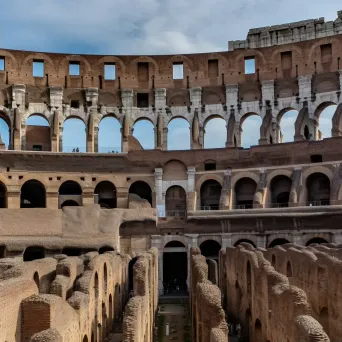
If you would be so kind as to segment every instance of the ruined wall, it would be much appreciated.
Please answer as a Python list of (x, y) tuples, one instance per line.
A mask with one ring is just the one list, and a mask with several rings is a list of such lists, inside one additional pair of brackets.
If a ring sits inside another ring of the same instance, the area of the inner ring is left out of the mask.
[(340, 341), (342, 334), (341, 318), (340, 313), (342, 310), (342, 282), (341, 278), (342, 262), (342, 251), (341, 247), (330, 245), (321, 246), (317, 245), (312, 245), (306, 248), (292, 244), (286, 244), (267, 250), (264, 254), (267, 259), (278, 272), (287, 276), (290, 284), (298, 287), (304, 290), (311, 308), (311, 314), (323, 327), (332, 342), (336, 342)]
[(153, 340), (153, 331), (155, 315), (157, 310), (158, 296), (158, 250), (154, 248), (147, 252), (137, 256), (137, 259), (133, 267), (133, 296), (128, 302), (125, 309), (123, 324), (123, 341), (128, 342), (148, 342)]
[(248, 244), (243, 244), (235, 248), (230, 247), (226, 249), (226, 257), (221, 269), (226, 268), (227, 290), (225, 294), (227, 303), (227, 309), (231, 320), (241, 323), (243, 338), (253, 341), (272, 341), (276, 342), (291, 341), (330, 341), (322, 326), (312, 315), (312, 310), (304, 290), (290, 284), (289, 279), (284, 275), (276, 271), (264, 256), (262, 250), (257, 250)]
[(227, 324), (225, 320), (225, 313), (221, 304), (221, 290), (209, 280), (208, 266), (205, 257), (203, 256), (198, 248), (192, 248), (190, 265), (191, 271), (191, 305), (193, 336), (195, 342), (223, 342), (227, 341), (228, 335), (228, 331)]
[(117, 254), (116, 252), (107, 252), (101, 255), (96, 252), (92, 252), (78, 257), (68, 257), (64, 255), (57, 255), (52, 258), (47, 258), (23, 263), (20, 259), (1, 259), (0, 288), (0, 300), (2, 313), (0, 317), (1, 335), (2, 340), (7, 342), (34, 341), (74, 342), (85, 341), (101, 341), (111, 333), (116, 325), (121, 325), (123, 308), (128, 298), (128, 265), (130, 257)]

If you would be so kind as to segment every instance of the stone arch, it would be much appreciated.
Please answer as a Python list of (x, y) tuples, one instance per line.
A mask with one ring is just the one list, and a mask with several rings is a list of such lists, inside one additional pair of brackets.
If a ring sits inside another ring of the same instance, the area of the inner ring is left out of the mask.
[(211, 174), (209, 175), (202, 175), (198, 180), (195, 187), (197, 193), (200, 194), (200, 190), (203, 184), (204, 183), (209, 180), (213, 180), (217, 182), (222, 186), (223, 184), (223, 178), (220, 176), (216, 174)]
[(80, 184), (75, 181), (71, 180), (66, 180), (68, 181), (64, 181), (60, 186), (58, 192), (61, 195), (82, 195), (82, 188)]
[(79, 203), (73, 200), (68, 200), (64, 201), (61, 205), (61, 209), (65, 207), (75, 206), (79, 206)]
[[(191, 126), (189, 122), (186, 117), (179, 115), (172, 117), (169, 121), (167, 125), (167, 150), (177, 150), (184, 149), (189, 150), (191, 146), (191, 134), (190, 130)], [(175, 142), (178, 140), (182, 141), (182, 146), (181, 146)]]
[(5, 124), (7, 125), (7, 129), (1, 130), (0, 135), (2, 142), (5, 143), (7, 149), (9, 149), (11, 146), (13, 142), (12, 140), (13, 140), (11, 129), (12, 126), (10, 117), (9, 117), (8, 113), (0, 108), (0, 120), (2, 119)]
[(261, 62), (260, 64), (256, 62), (256, 69), (259, 69), (261, 72), (266, 68), (267, 62), (265, 57), (260, 51), (252, 49), (248, 49), (248, 50), (238, 53), (234, 61), (234, 66), (235, 72), (240, 71), (241, 71), (241, 61), (244, 61), (244, 58), (250, 56), (255, 55), (255, 57), (258, 57), (256, 61), (257, 62)]
[(200, 203), (202, 210), (218, 210), (219, 208), (220, 199), (222, 188), (221, 184), (215, 180), (209, 179), (202, 183), (200, 190)]
[(191, 73), (194, 69), (194, 65), (191, 59), (183, 55), (175, 55), (171, 57), (166, 61), (166, 66), (172, 70), (172, 64), (176, 62), (183, 62), (185, 67), (186, 65), (190, 70)]
[(84, 335), (83, 340), (83, 342), (88, 342), (88, 339), (87, 335)]
[(97, 196), (97, 202), (100, 206), (101, 208), (108, 209), (116, 208), (117, 206), (117, 191), (115, 186), (112, 182), (105, 180), (98, 182), (96, 186), (94, 191), (94, 195)]
[(129, 285), (128, 283), (129, 290), (130, 292), (134, 290), (134, 266), (136, 263), (138, 259), (138, 257), (135, 257), (131, 259), (128, 266), (128, 275)]
[(256, 192), (257, 187), (257, 183), (254, 179), (247, 177), (242, 177), (237, 180), (234, 185), (234, 204), (236, 209), (249, 209), (253, 208), (254, 196)]
[(129, 192), (130, 194), (134, 194), (138, 196), (142, 199), (143, 199), (147, 200), (150, 204), (152, 207), (152, 192), (151, 188), (149, 184), (143, 181), (136, 181), (132, 183), (129, 188)]
[(313, 206), (320, 205), (330, 205), (330, 198), (331, 186), (329, 177), (327, 175), (320, 172), (314, 172), (307, 176), (305, 181), (307, 192), (307, 205)]
[(314, 237), (310, 239), (306, 242), (306, 246), (308, 246), (312, 244), (321, 244), (328, 243), (328, 241), (320, 237)]
[(289, 205), (289, 201), (292, 184), (292, 180), (290, 177), (283, 175), (277, 175), (272, 178), (270, 182), (270, 201), (271, 207), (288, 207)]
[(54, 62), (49, 56), (44, 53), (38, 52), (34, 52), (36, 53), (29, 54), (24, 60), (21, 65), (20, 72), (22, 72), (27, 66), (27, 65), (30, 61), (35, 59), (40, 60), (44, 60), (44, 64), (47, 62), (44, 66), (45, 74), (51, 74), (55, 75), (57, 74), (57, 70)]
[[(0, 48), (0, 55), (6, 58), (7, 56), (11, 61), (11, 66), (9, 68), (14, 71), (19, 72), (20, 68), (20, 65), (16, 58), (15, 58), (13, 54), (6, 50), (1, 50)], [(6, 66), (5, 68), (7, 68)]]
[(30, 246), (26, 248), (23, 254), (23, 261), (32, 261), (45, 258), (45, 251), (44, 247), (38, 246)]
[(269, 243), (269, 248), (274, 248), (274, 247), (289, 243), (291, 242), (284, 238), (277, 238), (273, 240), (272, 240), (270, 244)]
[(118, 67), (116, 71), (120, 71), (117, 73), (121, 75), (119, 76), (124, 76), (126, 69), (126, 67), (123, 61), (119, 58), (115, 56), (105, 56), (101, 58), (100, 58), (95, 65), (95, 68), (98, 69), (98, 72), (103, 75), (103, 67), (105, 63), (114, 63), (115, 65), (119, 65), (119, 69)]
[(103, 284), (104, 294), (107, 295), (108, 279), (108, 274), (107, 265), (105, 261), (103, 269)]
[(26, 181), (23, 185), (22, 184), (20, 195), (20, 207), (23, 208), (45, 208), (46, 206), (46, 191), (45, 186), (39, 181), (34, 179)]
[[(295, 125), (297, 118), (299, 114), (298, 110), (292, 107), (286, 107), (279, 111), (279, 112), (276, 119), (278, 124), (277, 131), (277, 141), (280, 143), (292, 142), (294, 141), (295, 131)], [(285, 120), (289, 121), (292, 126), (292, 128), (290, 132), (287, 128), (286, 132), (282, 126), (283, 126)]]
[(318, 133), (315, 137), (316, 140), (321, 140), (324, 138), (328, 138), (332, 136), (333, 127), (333, 123), (334, 117), (338, 107), (337, 104), (331, 101), (325, 101), (318, 105), (315, 110), (314, 114), (316, 121), (315, 123), (318, 127)]
[(114, 113), (110, 113), (103, 116), (99, 122), (98, 127), (98, 152), (102, 153), (117, 152), (122, 152), (122, 135), (121, 131), (123, 127), (118, 117)]
[(234, 247), (236, 247), (241, 244), (243, 243), (247, 243), (251, 245), (255, 248), (256, 248), (256, 246), (255, 242), (254, 242), (251, 240), (242, 238), (240, 239), (239, 239), (234, 243)]
[(166, 162), (163, 167), (163, 180), (175, 181), (176, 180), (186, 180), (186, 182), (188, 178), (187, 173), (187, 167), (182, 161), (174, 159)]
[(206, 118), (203, 123), (203, 134), (204, 148), (223, 148), (226, 146), (227, 134), (227, 124), (225, 120), (221, 115), (215, 114), (216, 115), (211, 115)]
[[(249, 147), (254, 145), (258, 145), (259, 137), (260, 139), (260, 134), (259, 135), (255, 141), (253, 140), (247, 141), (244, 142), (243, 128), (243, 124), (247, 121), (245, 120), (255, 117), (259, 118), (260, 120), (259, 128), (261, 127), (262, 123), (262, 118), (258, 113), (252, 112), (247, 112), (249, 113), (245, 113), (240, 119), (240, 129), (241, 141), (241, 145), (245, 147)], [(260, 133), (260, 128), (259, 130), (254, 130)]]
[(65, 75), (69, 75), (67, 68), (70, 62), (74, 61), (75, 62), (82, 62), (84, 65), (86, 73), (89, 75), (91, 74), (91, 68), (90, 64), (84, 56), (75, 54), (77, 55), (68, 55), (63, 58), (60, 62), (58, 66), (58, 70), (57, 70), (60, 76), (65, 76), (61, 74), (61, 70), (63, 70), (64, 68)]
[[(62, 152), (86, 152), (86, 148), (87, 138), (86, 129), (87, 125), (83, 118), (79, 117), (81, 116), (70, 115), (63, 121), (62, 134)], [(75, 143), (74, 139), (75, 133), (74, 131), (75, 127), (67, 127), (71, 125), (72, 126), (78, 125), (77, 130), (81, 132), (83, 128), (83, 131), (79, 138)], [(73, 121), (75, 123), (69, 123)]]
[(34, 151), (38, 150), (39, 151), (51, 151), (51, 130), (50, 123), (48, 118), (45, 114), (41, 113), (33, 113), (26, 117), (25, 137), (26, 136), (25, 142), (26, 144), (26, 150)]
[(264, 341), (263, 338), (262, 325), (259, 319), (256, 319), (254, 327), (254, 334), (255, 338), (254, 339), (255, 342), (260, 342)]
[(219, 253), (221, 249), (221, 245), (216, 241), (211, 239), (210, 240), (206, 240), (201, 243), (199, 247), (201, 251), (201, 254), (207, 258), (211, 258), (214, 259), (218, 261)]
[(2, 182), (0, 180), (0, 208), (7, 208), (8, 204), (7, 198), (8, 200), (7, 193), (7, 189), (6, 185)]
[(98, 252), (100, 255), (105, 253), (108, 252), (112, 252), (116, 250), (112, 247), (107, 245), (103, 245), (105, 246), (101, 246), (99, 249), (99, 252)]
[(147, 63), (152, 64), (155, 77), (157, 75), (159, 75), (159, 66), (157, 62), (152, 58), (148, 56), (139, 56), (130, 61), (127, 67), (128, 69), (132, 70), (137, 64), (138, 63), (143, 62)]
[(165, 205), (167, 216), (186, 216), (187, 200), (186, 191), (182, 187), (178, 185), (173, 185), (175, 186), (171, 186), (166, 190), (165, 197)]
[(138, 140), (140, 144), (145, 150), (150, 149), (155, 149), (155, 131), (156, 127), (152, 119), (145, 116), (140, 116), (142, 117), (139, 117), (135, 120), (131, 130), (134, 137)]
[(342, 136), (342, 103), (340, 103), (337, 107), (335, 111), (334, 115), (332, 119), (332, 137), (341, 136)]

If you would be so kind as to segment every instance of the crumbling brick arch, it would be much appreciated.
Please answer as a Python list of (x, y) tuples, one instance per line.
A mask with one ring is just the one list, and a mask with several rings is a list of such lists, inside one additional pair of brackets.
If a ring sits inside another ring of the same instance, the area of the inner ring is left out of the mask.
[[(15, 58), (13, 54), (5, 50), (0, 49), (0, 55), (6, 58), (6, 62), (7, 63), (5, 68), (12, 71), (14, 73), (19, 73), (20, 71), (20, 66), (19, 61)], [(5, 57), (9, 57), (7, 58)]]
[(130, 61), (128, 65), (127, 66), (127, 72), (131, 73), (133, 75), (138, 75), (137, 68), (138, 63), (147, 63), (152, 66), (150, 76), (155, 76), (159, 75), (159, 66), (157, 62), (152, 57), (146, 56), (139, 56)]
[(238, 53), (234, 61), (234, 72), (240, 72), (244, 71), (244, 59), (245, 57), (249, 57), (254, 55), (256, 60), (256, 69), (259, 69), (260, 72), (264, 72), (267, 71), (267, 61), (263, 53), (257, 50), (249, 49), (249, 50)]
[(69, 69), (68, 71), (69, 63), (70, 62), (80, 62), (80, 74), (82, 75), (86, 75), (90, 76), (92, 72), (90, 64), (88, 61), (84, 56), (80, 55), (66, 55), (60, 62), (57, 68), (58, 76), (63, 77), (69, 75)]
[(30, 54), (26, 57), (22, 63), (20, 68), (20, 72), (29, 71), (32, 64), (33, 60), (43, 60), (44, 62), (44, 70), (45, 74), (51, 75), (54, 76), (57, 74), (57, 71), (55, 63), (47, 54), (39, 52), (35, 52), (35, 53)]
[[(304, 72), (304, 53), (301, 47), (293, 45), (292, 45), (290, 50), (289, 47), (285, 45), (286, 46), (280, 46), (275, 49), (271, 55), (269, 60), (270, 62), (271, 68), (275, 68), (280, 65), (281, 65), (281, 53), (290, 51), (291, 49), (292, 55), (292, 70), (295, 71), (295, 66), (297, 69), (297, 73), (299, 74), (303, 74)], [(284, 74), (281, 76), (285, 77), (284, 76), (296, 77), (296, 73), (291, 72), (289, 76)]]
[(232, 196), (232, 200), (235, 209), (252, 209), (254, 202), (254, 197), (256, 193), (257, 189), (257, 183), (255, 179), (257, 179), (256, 174), (251, 177), (241, 177), (236, 181), (234, 183), (234, 187), (232, 187), (233, 191)]

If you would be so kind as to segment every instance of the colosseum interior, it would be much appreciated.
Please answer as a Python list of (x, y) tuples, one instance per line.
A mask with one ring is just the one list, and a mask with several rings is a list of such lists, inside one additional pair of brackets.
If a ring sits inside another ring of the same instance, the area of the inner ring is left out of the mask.
[[(228, 42), (228, 51), (185, 55), (127, 56), (74, 55), (0, 49), (0, 121), (6, 127), (0, 138), (0, 342), (42, 341), (69, 342), (162, 342), (173, 340), (188, 342), (340, 342), (342, 338), (342, 231), (340, 224), (342, 211), (342, 10), (333, 22), (321, 18), (250, 30), (246, 39)], [(205, 148), (205, 136), (209, 120), (221, 118), (226, 138), (223, 148)], [(101, 146), (102, 123), (109, 119), (118, 121), (120, 146)], [(171, 123), (179, 118), (188, 124), (180, 143), (190, 146), (184, 150), (171, 150)], [(243, 146), (244, 124), (250, 117), (257, 117), (261, 124), (253, 129), (259, 143), (247, 148)], [(137, 124), (144, 120), (151, 124), (152, 149), (144, 149), (134, 132)], [(292, 141), (285, 143), (281, 120), (290, 111), (295, 112)], [(84, 136), (83, 143), (70, 145), (65, 135), (70, 120), (77, 122), (82, 132), (73, 131), (74, 136)], [(329, 137), (322, 134), (321, 115), (328, 107), (333, 110)], [(30, 123), (33, 116), (43, 120), (45, 125)]]

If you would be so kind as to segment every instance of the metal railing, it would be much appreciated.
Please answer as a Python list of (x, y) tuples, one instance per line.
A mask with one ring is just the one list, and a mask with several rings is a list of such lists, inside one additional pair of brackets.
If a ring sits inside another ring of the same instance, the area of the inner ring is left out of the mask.
[(218, 210), (219, 208), (219, 206), (217, 205), (211, 205), (207, 206), (203, 206), (199, 209), (202, 210)]
[(253, 209), (253, 205), (236, 205), (235, 208), (236, 209), (240, 210), (245, 209)]
[(185, 209), (183, 210), (159, 210), (158, 212), (158, 216), (161, 217), (169, 217), (180, 218), (184, 218), (186, 215), (186, 211)]
[(323, 200), (319, 201), (310, 201), (308, 202), (308, 206), (326, 206), (330, 205), (330, 201), (328, 200)]

